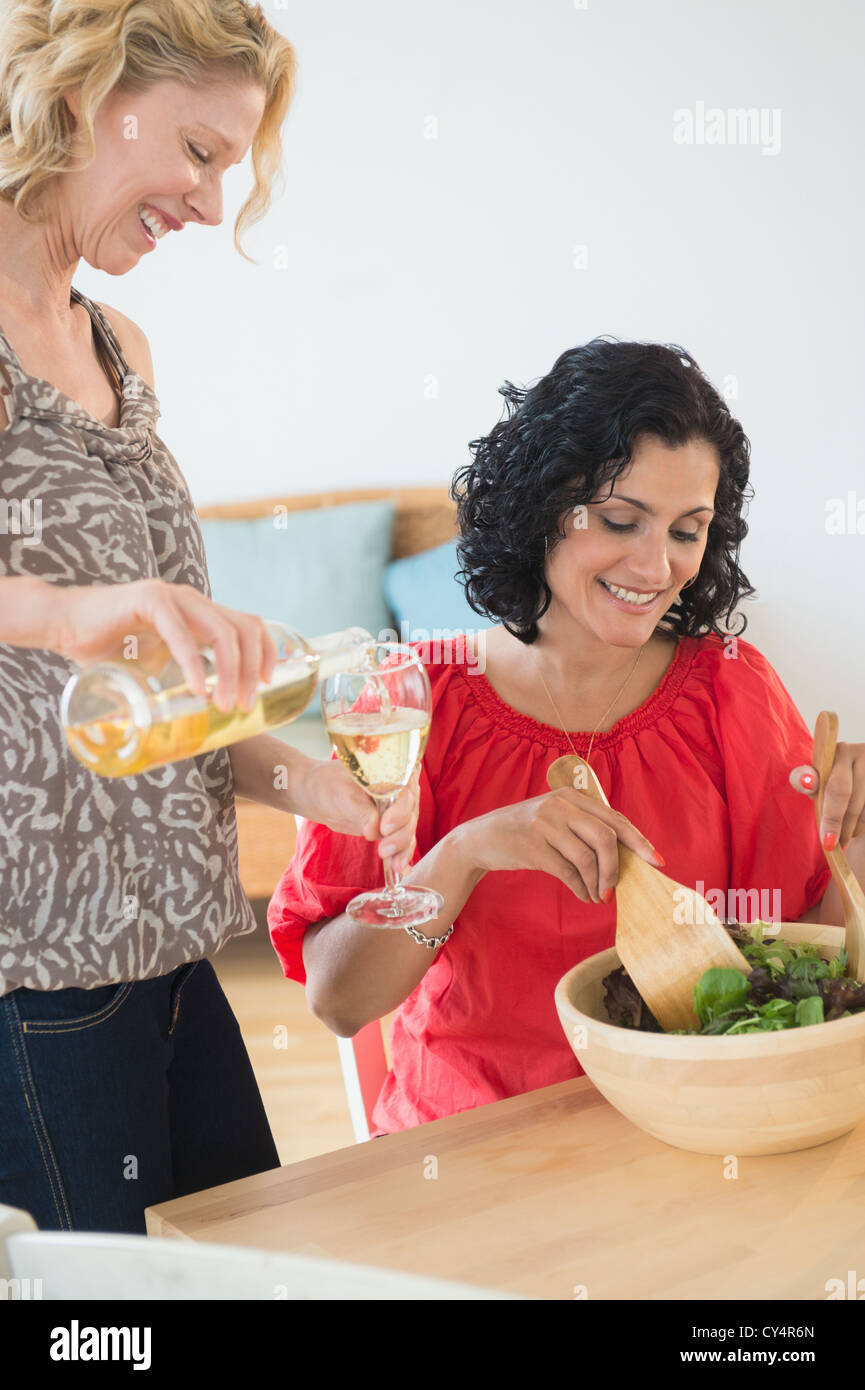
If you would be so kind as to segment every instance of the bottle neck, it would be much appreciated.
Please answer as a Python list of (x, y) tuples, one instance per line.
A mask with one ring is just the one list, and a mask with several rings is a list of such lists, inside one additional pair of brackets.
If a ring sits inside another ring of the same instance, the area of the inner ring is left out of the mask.
[(359, 627), (353, 627), (334, 633), (313, 639), (309, 643), (311, 650), (319, 657), (318, 674), (320, 682), (339, 671), (359, 669), (364, 663), (366, 652), (375, 645), (375, 640), (369, 632)]

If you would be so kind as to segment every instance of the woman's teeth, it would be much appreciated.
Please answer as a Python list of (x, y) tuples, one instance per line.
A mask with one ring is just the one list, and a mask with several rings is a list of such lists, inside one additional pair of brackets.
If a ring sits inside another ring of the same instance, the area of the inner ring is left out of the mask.
[(154, 213), (144, 204), (138, 206), (138, 214), (140, 219), (157, 240), (164, 236), (169, 229), (159, 217)]
[(646, 607), (653, 603), (661, 591), (656, 591), (646, 594), (641, 594), (611, 584), (601, 578), (599, 582), (614, 596), (635, 606)]

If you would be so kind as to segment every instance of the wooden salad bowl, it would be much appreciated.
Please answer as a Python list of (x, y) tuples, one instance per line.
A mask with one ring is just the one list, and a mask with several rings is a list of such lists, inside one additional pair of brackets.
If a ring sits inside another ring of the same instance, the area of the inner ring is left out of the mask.
[[(865, 1119), (865, 1012), (809, 1027), (734, 1036), (680, 1036), (642, 1032), (613, 1025), (607, 1019), (602, 980), (621, 963), (614, 948), (589, 957), (567, 973), (558, 984), (555, 997), (560, 1022), (582, 1068), (604, 1097), (623, 1115), (651, 1135), (671, 1145), (694, 1152), (726, 1156), (775, 1154), (813, 1147), (844, 1135)], [(788, 941), (814, 941), (826, 960), (835, 957), (844, 941), (843, 928), (806, 923), (781, 923), (777, 935)]]

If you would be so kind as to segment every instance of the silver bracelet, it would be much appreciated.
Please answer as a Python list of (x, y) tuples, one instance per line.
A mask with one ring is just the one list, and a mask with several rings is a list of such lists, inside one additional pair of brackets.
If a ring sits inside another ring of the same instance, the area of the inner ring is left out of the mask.
[(414, 938), (419, 943), (434, 951), (438, 946), (443, 944), (448, 940), (454, 929), (453, 923), (451, 924), (446, 932), (440, 937), (428, 937), (419, 932), (413, 925), (405, 925), (404, 930)]

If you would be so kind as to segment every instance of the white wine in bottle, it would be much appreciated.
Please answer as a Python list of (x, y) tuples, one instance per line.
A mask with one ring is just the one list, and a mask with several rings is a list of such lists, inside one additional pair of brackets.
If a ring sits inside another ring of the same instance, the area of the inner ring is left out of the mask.
[(62, 696), (61, 713), (67, 742), (75, 757), (96, 774), (107, 777), (132, 776), (159, 765), (189, 758), (287, 724), (297, 718), (311, 702), (319, 680), (339, 670), (363, 666), (373, 638), (364, 629), (354, 628), (309, 641), (280, 623), (266, 623), (280, 655), (269, 681), (260, 685), (252, 710), (219, 711), (210, 700), (216, 685), (216, 669), (212, 650), (203, 649), (208, 697), (198, 695), (189, 688), (181, 670), (163, 643), (142, 638), (134, 659), (100, 663), (84, 668), (70, 679)]

